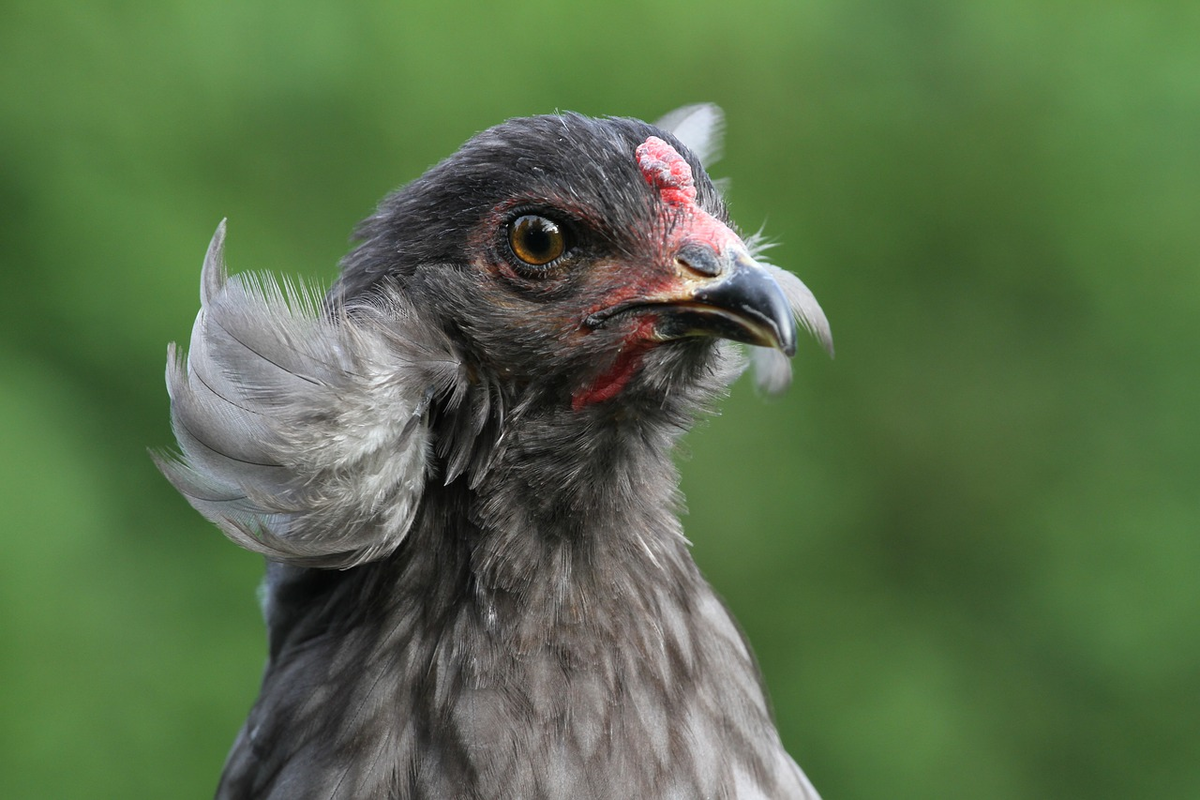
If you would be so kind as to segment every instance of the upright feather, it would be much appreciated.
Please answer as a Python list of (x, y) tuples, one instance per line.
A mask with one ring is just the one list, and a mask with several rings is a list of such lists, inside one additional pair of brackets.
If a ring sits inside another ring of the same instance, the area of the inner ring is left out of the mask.
[(184, 460), (157, 459), (161, 469), (193, 506), (240, 545), (277, 561), (304, 566), (345, 568), (389, 554), (403, 540), (424, 486), (430, 443), (426, 414), (431, 396), (455, 382), (461, 366), (449, 341), (423, 330), (418, 337), (405, 328), (415, 318), (398, 297), (385, 306), (342, 306), (323, 312), (321, 300), (302, 284), (278, 283), (269, 276), (241, 275), (228, 279), (223, 262), (224, 221), (212, 239), (203, 269), (201, 302), (186, 363), (169, 347), (167, 380), (174, 429)]

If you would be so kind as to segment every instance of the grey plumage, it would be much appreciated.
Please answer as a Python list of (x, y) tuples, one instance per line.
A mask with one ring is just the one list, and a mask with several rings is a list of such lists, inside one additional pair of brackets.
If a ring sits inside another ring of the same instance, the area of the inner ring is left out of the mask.
[(223, 261), (224, 221), (213, 238), (203, 269), (201, 304), (186, 365), (170, 350), (167, 379), (175, 433), (187, 460), (159, 460), (160, 468), (193, 505), (240, 545), (273, 559), (299, 565), (346, 568), (393, 551), (408, 530), (423, 488), (430, 434), (423, 419), (431, 394), (452, 385), (458, 365), (447, 342), (427, 331), (405, 329), (416, 320), (399, 297), (384, 307), (339, 308), (322, 315), (321, 301), (302, 285), (280, 284), (265, 276), (226, 276)]
[[(221, 223), (204, 264), (201, 303), (186, 363), (170, 352), (167, 378), (181, 459), (159, 459), (160, 467), (191, 504), (239, 544), (269, 558), (265, 611), (271, 650), (261, 694), (230, 755), (218, 794), (227, 798), (817, 797), (778, 740), (749, 646), (690, 558), (678, 519), (678, 478), (670, 457), (674, 442), (740, 371), (742, 358), (726, 336), (790, 348), (784, 312), (829, 346), (829, 326), (811, 293), (790, 273), (752, 262), (700, 162), (719, 153), (720, 111), (695, 105), (671, 114), (663, 123), (681, 135), (632, 120), (594, 120), (572, 115), (515, 120), (486, 132), (379, 206), (327, 297), (265, 277), (225, 275)], [(545, 215), (569, 234), (563, 254), (546, 268), (512, 260), (513, 219), (522, 214)], [(753, 347), (763, 387), (778, 391), (791, 377), (787, 359), (777, 351)], [(671, 238), (689, 224), (721, 244), (711, 256)], [(652, 143), (681, 178), (655, 178), (639, 146)], [(661, 287), (669, 277), (670, 295), (629, 293), (639, 280)]]

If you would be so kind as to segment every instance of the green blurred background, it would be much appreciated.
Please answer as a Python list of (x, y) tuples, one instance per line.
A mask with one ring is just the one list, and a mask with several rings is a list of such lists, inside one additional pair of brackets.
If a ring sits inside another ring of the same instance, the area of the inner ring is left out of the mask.
[(0, 794), (6, 798), (210, 797), (226, 751), (255, 694), (265, 646), (254, 594), (262, 565), (201, 520), (153, 469), (145, 448), (171, 445), (162, 375), (167, 341), (186, 340), (196, 310), (200, 261), (216, 222), (228, 215), (230, 265), (331, 279), (352, 227), (387, 191), (416, 176), (476, 131), (509, 117), (563, 109), (651, 118), (684, 103), (712, 100), (728, 111), (727, 156), (713, 172), (731, 178), (734, 217), (782, 242), (772, 256), (807, 280), (830, 315), (839, 353), (834, 362), (806, 343), (791, 393), (766, 403), (743, 381), (717, 418), (690, 435), (683, 468), (696, 556), (757, 645), (785, 742), (827, 798), (1199, 798), (1200, 786), (1200, 4), (1184, 2), (874, 0), (569, 4), (440, 2), (420, 11), (394, 3), (7, 2), (0, 11), (0, 503)]

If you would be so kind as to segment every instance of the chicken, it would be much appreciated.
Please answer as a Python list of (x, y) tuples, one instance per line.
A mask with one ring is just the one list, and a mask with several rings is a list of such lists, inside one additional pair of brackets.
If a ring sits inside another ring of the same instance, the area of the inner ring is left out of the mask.
[(511, 120), (472, 137), (459, 151), (386, 199), (357, 230), (358, 242), (326, 296), (300, 284), (249, 274), (226, 276), (221, 223), (202, 267), (200, 308), (186, 360), (169, 350), (167, 381), (180, 456), (158, 458), (159, 467), (190, 503), (237, 544), (267, 557), (263, 600), (270, 653), (259, 696), (231, 751), (217, 793), (222, 798), (816, 798), (816, 793), (780, 743), (750, 647), (690, 556), (677, 514), (680, 499), (672, 446), (739, 373), (747, 344), (766, 388), (786, 386), (799, 323), (831, 350), (828, 324), (813, 296), (795, 276), (755, 258), (756, 241), (735, 234), (722, 198), (701, 163), (716, 154), (722, 118), (715, 106), (681, 108), (655, 126), (637, 120), (564, 114)]

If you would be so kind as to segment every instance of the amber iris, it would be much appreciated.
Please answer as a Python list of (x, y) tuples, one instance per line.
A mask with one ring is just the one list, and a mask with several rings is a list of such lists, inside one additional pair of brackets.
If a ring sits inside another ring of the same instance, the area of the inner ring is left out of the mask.
[(509, 244), (515, 256), (523, 262), (532, 266), (544, 266), (563, 255), (566, 249), (566, 236), (558, 224), (544, 217), (533, 215), (525, 215), (514, 220), (509, 227)]

